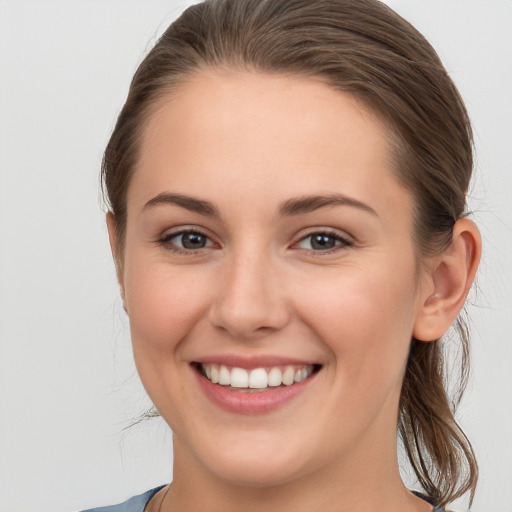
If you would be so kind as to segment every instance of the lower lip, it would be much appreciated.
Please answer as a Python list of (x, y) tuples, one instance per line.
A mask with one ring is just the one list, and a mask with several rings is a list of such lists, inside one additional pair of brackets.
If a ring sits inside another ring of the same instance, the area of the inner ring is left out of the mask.
[(239, 414), (252, 415), (262, 414), (274, 411), (288, 403), (308, 388), (313, 382), (318, 372), (313, 374), (303, 381), (287, 386), (283, 386), (274, 388), (270, 387), (263, 391), (254, 392), (238, 391), (213, 383), (196, 370), (194, 370), (197, 376), (200, 385), (205, 395), (217, 406), (226, 411)]

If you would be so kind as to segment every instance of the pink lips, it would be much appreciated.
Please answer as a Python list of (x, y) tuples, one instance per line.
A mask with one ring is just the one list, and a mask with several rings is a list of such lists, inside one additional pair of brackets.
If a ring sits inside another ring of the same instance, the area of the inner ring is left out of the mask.
[[(309, 378), (289, 386), (271, 387), (261, 391), (243, 391), (213, 383), (204, 376), (198, 369), (193, 369), (200, 387), (208, 399), (215, 405), (228, 412), (247, 415), (255, 415), (267, 413), (278, 409), (291, 401), (312, 385), (317, 374), (313, 373)], [(205, 358), (200, 361), (206, 364), (223, 364), (228, 366), (248, 369), (274, 366), (310, 364), (300, 360), (292, 360), (288, 358), (282, 358), (258, 356), (246, 359), (234, 356), (224, 357), (215, 357)]]
[(247, 357), (242, 357), (231, 354), (225, 355), (201, 357), (200, 362), (206, 364), (211, 363), (233, 367), (238, 367), (248, 369), (263, 367), (267, 367), (291, 365), (312, 365), (316, 364), (316, 361), (308, 361), (286, 357), (273, 356), (263, 355)]

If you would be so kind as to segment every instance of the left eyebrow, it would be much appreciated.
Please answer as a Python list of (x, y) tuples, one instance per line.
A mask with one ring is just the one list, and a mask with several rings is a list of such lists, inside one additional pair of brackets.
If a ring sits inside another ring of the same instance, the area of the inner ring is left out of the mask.
[(334, 206), (347, 206), (357, 208), (378, 217), (378, 215), (376, 211), (368, 205), (360, 201), (341, 194), (333, 194), (331, 195), (321, 195), (303, 196), (287, 200), (280, 208), (278, 213), (282, 216), (291, 216), (309, 213), (319, 209)]

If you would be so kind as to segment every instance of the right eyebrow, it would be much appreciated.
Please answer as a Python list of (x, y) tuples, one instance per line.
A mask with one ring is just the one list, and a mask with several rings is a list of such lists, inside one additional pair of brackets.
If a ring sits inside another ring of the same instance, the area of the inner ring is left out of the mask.
[(159, 205), (165, 204), (178, 206), (193, 212), (209, 217), (221, 217), (216, 207), (210, 202), (189, 196), (180, 194), (163, 192), (163, 193), (159, 194), (151, 199), (144, 205), (143, 210)]

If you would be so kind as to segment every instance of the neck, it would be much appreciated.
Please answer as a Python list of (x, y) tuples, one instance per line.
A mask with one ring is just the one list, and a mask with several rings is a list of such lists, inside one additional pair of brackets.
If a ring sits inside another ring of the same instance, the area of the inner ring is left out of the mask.
[(175, 462), (173, 482), (165, 495), (161, 497), (158, 509), (162, 512), (197, 512), (197, 510), (222, 510), (226, 512), (252, 511), (279, 512), (309, 512), (313, 510), (344, 512), (389, 512), (399, 510), (405, 512), (430, 512), (433, 508), (422, 500), (411, 494), (405, 487), (399, 474), (396, 458), (396, 450), (390, 454), (379, 453), (378, 447), (370, 447), (366, 456), (358, 449), (342, 458), (334, 456), (331, 463), (286, 482), (281, 482), (271, 486), (259, 486), (235, 484), (217, 477), (198, 464), (194, 458), (189, 456), (180, 444), (175, 442)]

